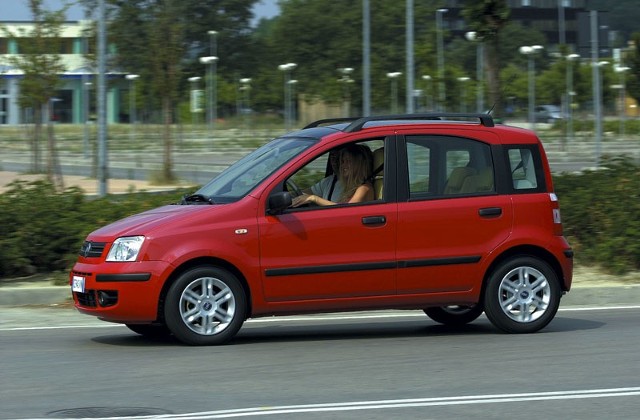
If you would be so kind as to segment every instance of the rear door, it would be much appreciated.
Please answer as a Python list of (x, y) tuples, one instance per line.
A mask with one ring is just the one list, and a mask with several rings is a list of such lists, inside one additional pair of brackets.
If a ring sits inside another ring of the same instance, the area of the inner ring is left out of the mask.
[(462, 132), (460, 136), (423, 134), (408, 134), (399, 141), (399, 182), (398, 187), (399, 215), (397, 256), (398, 260), (398, 294), (413, 294), (456, 292), (468, 292), (481, 284), (483, 273), (480, 268), (482, 260), (494, 249), (509, 236), (512, 223), (512, 210), (510, 197), (496, 194), (495, 181), (495, 165), (491, 146), (484, 142), (468, 137), (468, 133)]

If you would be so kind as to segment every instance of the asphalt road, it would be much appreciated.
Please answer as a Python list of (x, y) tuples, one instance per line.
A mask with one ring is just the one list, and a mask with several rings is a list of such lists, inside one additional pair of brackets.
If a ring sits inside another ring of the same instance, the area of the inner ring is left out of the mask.
[(256, 418), (355, 419), (419, 419), (462, 418), (501, 419), (512, 417), (547, 419), (636, 419), (640, 404), (640, 329), (638, 322), (640, 306), (621, 308), (562, 308), (553, 322), (541, 332), (529, 335), (499, 334), (484, 317), (461, 330), (438, 326), (419, 312), (383, 312), (267, 319), (249, 321), (230, 345), (215, 347), (188, 347), (173, 341), (151, 341), (128, 331), (126, 327), (99, 322), (89, 317), (78, 317), (71, 308), (34, 308), (32, 317), (21, 307), (23, 322), (0, 326), (1, 418), (97, 418), (160, 415), (170, 419)]

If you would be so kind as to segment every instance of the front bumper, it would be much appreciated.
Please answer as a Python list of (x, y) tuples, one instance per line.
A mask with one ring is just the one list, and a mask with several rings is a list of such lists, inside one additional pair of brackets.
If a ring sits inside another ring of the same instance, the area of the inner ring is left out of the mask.
[(98, 317), (106, 321), (126, 323), (142, 323), (155, 321), (158, 317), (158, 305), (163, 286), (172, 268), (169, 264), (158, 261), (145, 262), (123, 263), (103, 262), (96, 264), (77, 262), (70, 273), (70, 281), (75, 307), (82, 313)]

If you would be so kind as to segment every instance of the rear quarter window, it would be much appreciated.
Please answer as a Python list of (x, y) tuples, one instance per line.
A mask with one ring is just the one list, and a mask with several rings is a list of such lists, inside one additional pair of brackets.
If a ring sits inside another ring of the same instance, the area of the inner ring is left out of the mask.
[(514, 192), (518, 193), (535, 192), (541, 192), (546, 190), (544, 172), (538, 147), (533, 146), (513, 146), (507, 147), (506, 152), (511, 181), (510, 184)]

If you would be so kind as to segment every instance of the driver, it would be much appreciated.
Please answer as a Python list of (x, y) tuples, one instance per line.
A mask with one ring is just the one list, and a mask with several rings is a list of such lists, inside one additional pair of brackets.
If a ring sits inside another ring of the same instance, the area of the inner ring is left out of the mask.
[[(335, 187), (330, 199), (314, 193), (310, 195), (306, 193), (294, 198), (292, 206), (297, 207), (302, 205), (311, 203), (316, 205), (325, 206), (343, 203), (355, 203), (374, 200), (373, 187), (371, 183), (372, 171), (372, 154), (369, 148), (363, 145), (352, 144), (340, 150), (340, 155), (338, 172), (338, 178), (335, 185), (341, 184), (342, 190), (339, 194), (335, 194)], [(314, 188), (317, 184), (311, 187), (312, 193)]]

